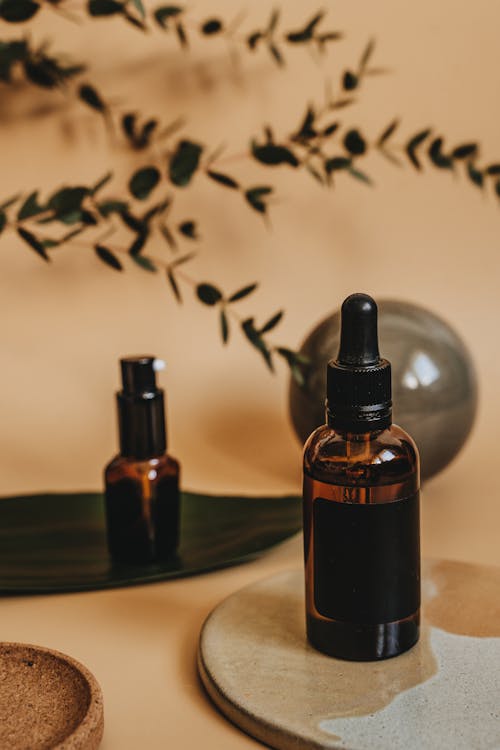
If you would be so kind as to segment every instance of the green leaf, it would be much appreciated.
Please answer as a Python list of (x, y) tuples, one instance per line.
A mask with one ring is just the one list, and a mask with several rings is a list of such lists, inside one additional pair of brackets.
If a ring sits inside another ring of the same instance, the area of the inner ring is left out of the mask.
[(399, 124), (399, 119), (394, 119), (386, 128), (382, 133), (378, 139), (377, 144), (379, 147), (386, 143), (386, 142), (393, 134), (397, 128)]
[(437, 167), (443, 169), (449, 169), (453, 168), (453, 160), (442, 152), (443, 141), (442, 137), (438, 137), (431, 142), (428, 153), (433, 164)]
[(223, 25), (221, 21), (215, 17), (204, 22), (201, 27), (201, 33), (205, 35), (213, 35), (219, 33), (223, 30)]
[(309, 360), (298, 353), (284, 347), (277, 348), (277, 353), (286, 361), (290, 368), (291, 375), (300, 387), (304, 385), (304, 374), (300, 365), (308, 364)]
[(196, 223), (192, 220), (188, 220), (181, 223), (178, 227), (178, 231), (185, 236), (191, 239), (198, 239)]
[(104, 246), (97, 243), (94, 247), (95, 252), (99, 259), (112, 268), (119, 271), (123, 270), (122, 264), (110, 250)]
[(343, 74), (342, 84), (344, 91), (350, 91), (356, 89), (358, 85), (359, 81), (358, 76), (351, 71), (347, 70)]
[(186, 48), (189, 46), (188, 41), (187, 35), (183, 24), (178, 21), (175, 24), (175, 28), (180, 44), (182, 48)]
[(373, 185), (373, 181), (367, 174), (363, 172), (358, 169), (351, 166), (348, 171), (350, 175), (356, 179), (365, 183), (369, 185)]
[(251, 294), (258, 286), (257, 282), (244, 287), (233, 294), (229, 297), (228, 302), (231, 303), (238, 301)]
[(1, 234), (6, 225), (7, 221), (7, 216), (5, 212), (6, 211), (0, 210), (0, 232)]
[(253, 318), (248, 318), (241, 323), (243, 333), (250, 342), (262, 355), (267, 365), (272, 372), (274, 369), (271, 352), (255, 327)]
[(276, 29), (280, 16), (281, 12), (279, 8), (276, 8), (272, 10), (267, 30), (268, 35), (272, 35)]
[(252, 208), (262, 214), (266, 214), (267, 209), (267, 205), (263, 198), (271, 194), (273, 190), (273, 187), (263, 186), (260, 186), (252, 188), (245, 191), (245, 198)]
[(500, 179), (495, 182), (495, 191), (498, 197), (500, 197)]
[(142, 19), (144, 19), (146, 15), (145, 9), (142, 0), (131, 0), (133, 4), (139, 13)]
[(475, 143), (466, 143), (455, 148), (452, 153), (452, 159), (463, 159), (477, 154), (478, 150), (478, 145)]
[(149, 166), (140, 169), (134, 173), (129, 182), (129, 191), (135, 198), (141, 201), (147, 199), (160, 180), (160, 172), (155, 166)]
[(254, 51), (258, 43), (264, 36), (262, 32), (257, 31), (248, 35), (247, 39), (247, 43), (250, 50)]
[(229, 336), (229, 324), (227, 316), (225, 310), (222, 308), (220, 312), (220, 320), (221, 334), (224, 345), (228, 342)]
[(316, 115), (314, 110), (310, 105), (307, 109), (298, 131), (292, 136), (292, 140), (307, 141), (313, 138), (318, 134), (314, 126)]
[(88, 188), (80, 185), (75, 187), (64, 187), (55, 192), (50, 198), (47, 205), (48, 209), (53, 211), (58, 219), (62, 220), (66, 219), (76, 212), (80, 212), (82, 202), (88, 194)]
[(344, 145), (347, 151), (353, 155), (357, 155), (356, 156), (364, 154), (366, 150), (366, 143), (359, 131), (355, 129), (350, 129), (344, 137)]
[(56, 87), (61, 81), (61, 76), (58, 66), (51, 60), (41, 59), (36, 61), (32, 60), (25, 60), (23, 64), (25, 74), (27, 79), (36, 85), (48, 89)]
[(89, 191), (89, 194), (93, 196), (97, 194), (105, 185), (109, 183), (113, 176), (113, 172), (109, 171), (101, 178), (98, 181)]
[(134, 141), (135, 137), (135, 128), (137, 116), (136, 113), (125, 113), (122, 117), (121, 122), (122, 128), (127, 137), (133, 141)]
[(177, 243), (174, 236), (170, 230), (167, 225), (163, 224), (160, 228), (162, 235), (171, 249), (174, 250), (177, 248)]
[(492, 164), (486, 168), (486, 174), (491, 175), (500, 175), (500, 164)]
[(251, 148), (252, 154), (255, 159), (262, 163), (275, 166), (275, 165), (288, 164), (293, 167), (296, 167), (300, 164), (297, 158), (289, 148), (271, 143), (260, 145), (253, 141), (252, 140)]
[(324, 164), (325, 169), (328, 174), (335, 171), (348, 169), (351, 166), (352, 160), (350, 157), (344, 157), (333, 157), (326, 160)]
[(171, 5), (167, 6), (162, 6), (157, 8), (154, 12), (154, 17), (158, 25), (164, 29), (168, 28), (168, 19), (178, 16), (179, 14), (183, 12), (183, 8), (179, 6)]
[(303, 29), (287, 34), (286, 39), (291, 43), (300, 43), (310, 41), (313, 37), (316, 26), (321, 21), (325, 14), (324, 11), (320, 11), (311, 19)]
[(202, 146), (194, 142), (187, 140), (181, 140), (178, 145), (170, 160), (169, 167), (169, 176), (172, 183), (180, 187), (186, 187), (190, 182), (199, 165), (200, 158), (203, 150)]
[(149, 233), (146, 229), (138, 234), (128, 249), (128, 253), (132, 256), (138, 255), (140, 253), (149, 237)]
[(124, 4), (115, 0), (88, 0), (88, 11), (90, 15), (95, 17), (104, 16), (108, 16), (121, 13), (124, 11)]
[(212, 170), (207, 170), (206, 174), (213, 180), (218, 183), (230, 188), (235, 189), (239, 189), (239, 184), (231, 177), (225, 174), (220, 173)]
[(175, 277), (173, 273), (170, 268), (167, 271), (167, 278), (176, 299), (178, 303), (182, 303), (182, 299), (180, 291)]
[(6, 209), (13, 205), (14, 204), (21, 198), (21, 194), (16, 194), (5, 201), (1, 204), (0, 205), (0, 210)]
[(117, 200), (110, 200), (99, 203), (97, 207), (101, 215), (106, 218), (113, 214), (123, 214), (128, 209), (128, 205), (126, 202)]
[(484, 182), (484, 176), (483, 172), (477, 169), (472, 162), (468, 161), (467, 164), (467, 171), (469, 178), (473, 184), (480, 188), (483, 188)]
[(39, 3), (32, 0), (2, 0), (0, 7), (0, 17), (5, 21), (13, 23), (26, 21), (32, 18), (37, 13), (40, 8)]
[(375, 47), (375, 42), (372, 38), (368, 43), (361, 57), (359, 65), (359, 76), (362, 76), (365, 71), (367, 65), (374, 51)]
[(417, 170), (421, 170), (421, 165), (416, 152), (418, 147), (427, 139), (431, 132), (431, 129), (426, 129), (421, 131), (411, 138), (408, 142), (406, 148), (406, 152), (410, 160)]
[(269, 332), (276, 327), (283, 317), (284, 313), (283, 311), (279, 311), (266, 322), (262, 327), (259, 332), (261, 335)]
[(132, 260), (140, 267), (144, 270), (151, 272), (157, 272), (157, 268), (153, 261), (149, 258), (138, 254), (131, 254)]
[(79, 87), (78, 95), (81, 100), (91, 108), (101, 113), (107, 112), (107, 106), (95, 88), (88, 84), (84, 84)]
[(284, 60), (282, 55), (280, 51), (277, 46), (273, 43), (270, 43), (268, 46), (270, 53), (279, 66), (283, 66), (284, 64)]
[(205, 304), (209, 306), (214, 306), (223, 299), (223, 296), (219, 289), (213, 285), (208, 283), (202, 283), (197, 285), (196, 292), (197, 296), (200, 301)]
[(39, 255), (46, 261), (50, 261), (45, 248), (42, 243), (34, 234), (23, 228), (19, 227), (17, 230), (18, 235)]
[(21, 206), (16, 217), (20, 221), (42, 213), (46, 208), (38, 203), (38, 189), (29, 195)]
[(338, 122), (334, 122), (324, 128), (321, 132), (321, 135), (326, 137), (330, 136), (334, 133), (336, 132), (339, 127), (339, 123)]

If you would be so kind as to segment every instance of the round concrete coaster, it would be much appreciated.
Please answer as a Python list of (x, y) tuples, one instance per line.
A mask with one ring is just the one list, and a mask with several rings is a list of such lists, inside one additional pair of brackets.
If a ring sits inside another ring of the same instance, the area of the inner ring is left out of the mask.
[(100, 687), (91, 673), (75, 660), (59, 652), (35, 646), (12, 643), (0, 643), (0, 748), (7, 750), (96, 750), (101, 742), (103, 731), (103, 705)]
[(360, 750), (482, 750), (500, 748), (500, 569), (459, 563), (436, 561), (425, 564), (423, 574), (424, 613), (421, 640), (411, 651), (383, 662), (348, 662), (326, 657), (310, 647), (305, 640), (302, 570), (283, 573), (239, 591), (220, 604), (206, 621), (200, 637), (198, 661), (201, 678), (211, 699), (229, 719), (260, 741), (278, 749), (346, 748)]

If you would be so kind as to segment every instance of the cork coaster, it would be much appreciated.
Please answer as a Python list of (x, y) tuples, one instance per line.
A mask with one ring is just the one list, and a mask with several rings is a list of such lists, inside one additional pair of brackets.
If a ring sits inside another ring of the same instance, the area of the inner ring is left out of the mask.
[(0, 643), (0, 750), (95, 750), (99, 746), (102, 738), (104, 725), (102, 696), (100, 687), (93, 675), (82, 665), (75, 660), (59, 652), (37, 646), (15, 643)]

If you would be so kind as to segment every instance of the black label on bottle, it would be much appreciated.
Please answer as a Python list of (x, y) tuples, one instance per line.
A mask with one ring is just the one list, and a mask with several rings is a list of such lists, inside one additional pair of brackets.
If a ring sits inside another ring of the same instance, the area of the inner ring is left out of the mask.
[(416, 611), (420, 605), (419, 493), (397, 501), (379, 504), (344, 503), (317, 497), (313, 503), (314, 587), (315, 606), (320, 615), (332, 619), (356, 623), (377, 624), (403, 619)]

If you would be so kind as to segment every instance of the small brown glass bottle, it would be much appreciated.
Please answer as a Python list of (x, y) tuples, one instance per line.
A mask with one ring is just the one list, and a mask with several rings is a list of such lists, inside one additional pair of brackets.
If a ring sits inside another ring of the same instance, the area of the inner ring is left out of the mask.
[(173, 557), (178, 546), (179, 530), (179, 463), (166, 453), (166, 435), (163, 391), (156, 386), (156, 370), (163, 369), (164, 363), (150, 356), (120, 359), (123, 388), (117, 393), (120, 452), (105, 468), (105, 497), (108, 547), (111, 557), (117, 562), (146, 563), (165, 561)]
[(312, 646), (329, 655), (350, 660), (378, 660), (398, 655), (416, 644), (419, 635), (420, 596), (419, 500), (419, 459), (415, 443), (402, 429), (391, 423), (391, 364), (378, 355), (377, 306), (372, 298), (363, 294), (353, 294), (342, 305), (341, 341), (338, 358), (328, 363), (327, 383), (326, 423), (311, 434), (304, 448), (304, 538), (307, 635)]

